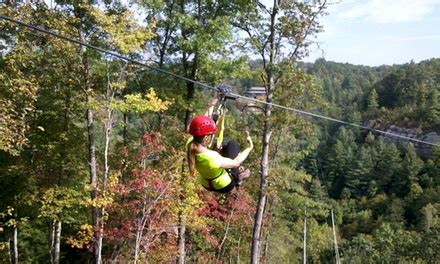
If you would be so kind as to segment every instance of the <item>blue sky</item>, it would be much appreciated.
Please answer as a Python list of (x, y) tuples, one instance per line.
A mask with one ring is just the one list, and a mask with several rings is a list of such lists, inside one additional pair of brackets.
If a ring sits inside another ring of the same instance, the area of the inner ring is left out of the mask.
[(325, 32), (319, 34), (317, 40), (322, 50), (318, 50), (316, 46), (312, 47), (310, 57), (305, 61), (313, 61), (317, 58), (323, 57), (327, 60), (374, 66), (386, 64), (401, 64), (413, 60), (417, 62), (431, 58), (440, 58), (440, 0), (343, 0), (339, 3), (329, 6), (328, 10), (329, 14), (320, 20), (324, 26)]

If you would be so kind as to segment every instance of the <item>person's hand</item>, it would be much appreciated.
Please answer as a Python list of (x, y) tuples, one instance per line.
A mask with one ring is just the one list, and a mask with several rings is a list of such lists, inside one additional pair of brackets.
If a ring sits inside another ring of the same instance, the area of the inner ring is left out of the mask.
[(220, 99), (222, 95), (220, 92), (215, 90), (214, 93), (213, 98)]
[(214, 95), (210, 100), (208, 104), (208, 106), (212, 107), (216, 105), (219, 101), (221, 96), (220, 93), (219, 93), (216, 91), (214, 91)]
[(252, 149), (253, 149), (253, 142), (251, 137), (250, 136), (249, 131), (246, 131), (247, 139), (248, 145), (249, 143), (249, 148)]
[(219, 100), (216, 94), (214, 94), (214, 97), (210, 99), (210, 100), (207, 105), (207, 108), (204, 114), (206, 116), (211, 116), (213, 114), (215, 105), (217, 104)]

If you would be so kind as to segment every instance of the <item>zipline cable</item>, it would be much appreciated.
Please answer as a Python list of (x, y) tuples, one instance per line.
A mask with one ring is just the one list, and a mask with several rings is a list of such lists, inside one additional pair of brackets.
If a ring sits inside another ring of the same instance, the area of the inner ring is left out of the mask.
[(15, 19), (7, 16), (0, 15), (0, 18), (14, 23), (24, 27), (38, 31), (76, 44), (82, 46), (84, 46), (101, 52), (132, 63), (136, 65), (143, 66), (156, 71), (178, 78), (182, 80), (196, 84), (204, 88), (215, 90), (217, 89), (207, 84), (187, 78), (183, 76), (155, 67), (121, 55), (115, 52), (85, 43), (52, 31), (41, 28)]
[(358, 128), (374, 132), (391, 136), (416, 142), (433, 146), (440, 146), (439, 144), (437, 144), (417, 139), (408, 137), (393, 133), (356, 124), (333, 118), (318, 114), (289, 107), (274, 103), (264, 101), (236, 94), (231, 93), (233, 96), (255, 102), (272, 106), (301, 114), (310, 116), (336, 122), (341, 124), (348, 125)]
[[(41, 28), (7, 16), (0, 15), (0, 18), (27, 28), (47, 34), (76, 44), (82, 46), (99, 51), (108, 55), (110, 55), (125, 61), (157, 71), (161, 73), (169, 75), (179, 79), (199, 85), (200, 87), (217, 91), (218, 89), (210, 85), (194, 80), (185, 77), (147, 64), (121, 55), (115, 52), (82, 42), (46, 29)], [(428, 145), (440, 147), (440, 145), (433, 143), (413, 138), (408, 137), (393, 133), (360, 125), (314, 113), (289, 107), (274, 103), (260, 100), (254, 98), (248, 97), (233, 93), (230, 93), (231, 96), (253, 102), (263, 104), (274, 107), (317, 118), (319, 118), (362, 129), (381, 134), (387, 135), (393, 137)]]

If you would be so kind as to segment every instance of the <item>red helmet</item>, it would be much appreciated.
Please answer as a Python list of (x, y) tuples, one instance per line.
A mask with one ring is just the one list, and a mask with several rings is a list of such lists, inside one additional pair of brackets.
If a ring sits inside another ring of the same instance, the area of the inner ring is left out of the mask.
[(189, 133), (193, 136), (199, 137), (201, 136), (210, 135), (216, 133), (217, 129), (216, 125), (213, 119), (207, 116), (201, 115), (193, 118), (189, 127)]

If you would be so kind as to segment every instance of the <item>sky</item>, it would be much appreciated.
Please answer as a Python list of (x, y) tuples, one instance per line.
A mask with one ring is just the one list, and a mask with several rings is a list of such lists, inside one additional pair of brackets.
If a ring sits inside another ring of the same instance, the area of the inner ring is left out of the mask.
[(400, 64), (412, 61), (417, 62), (432, 58), (440, 58), (440, 0), (343, 0), (336, 4), (330, 5), (327, 10), (329, 14), (320, 19), (325, 31), (319, 34), (316, 39), (320, 47), (321, 51), (315, 46), (311, 48), (311, 55), (305, 61), (313, 61), (320, 57), (330, 61), (372, 66)]

